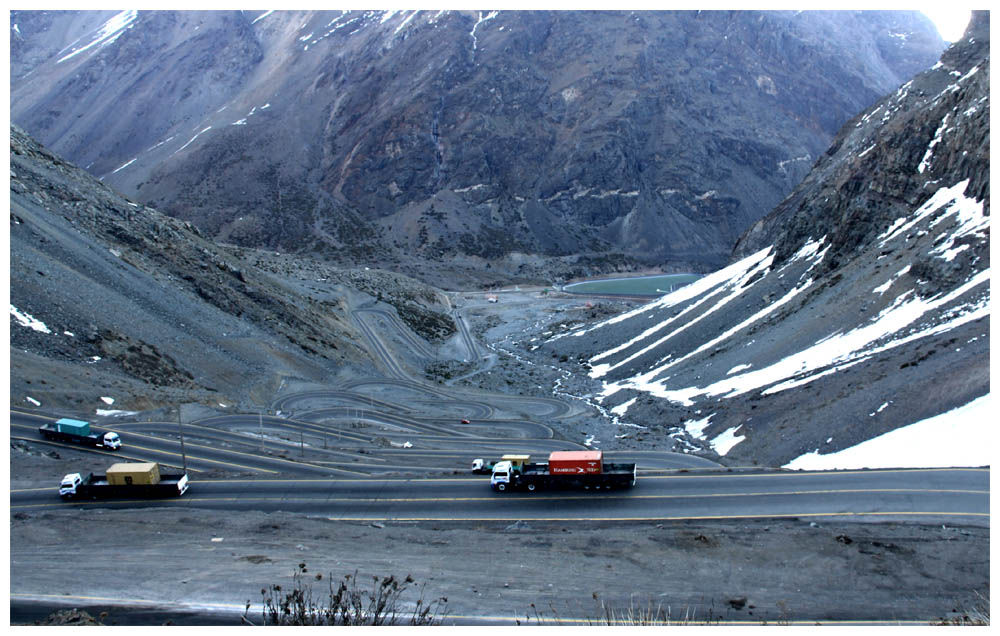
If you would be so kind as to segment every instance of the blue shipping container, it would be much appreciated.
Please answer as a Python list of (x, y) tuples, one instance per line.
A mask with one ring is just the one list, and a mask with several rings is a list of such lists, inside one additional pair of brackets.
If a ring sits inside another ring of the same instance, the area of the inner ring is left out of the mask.
[(55, 422), (56, 430), (62, 433), (68, 433), (82, 436), (86, 436), (90, 434), (89, 423), (84, 421), (63, 418)]

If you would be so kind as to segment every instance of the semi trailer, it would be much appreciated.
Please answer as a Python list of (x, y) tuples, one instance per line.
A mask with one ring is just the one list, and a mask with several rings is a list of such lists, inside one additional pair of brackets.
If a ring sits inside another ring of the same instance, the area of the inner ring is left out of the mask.
[(501, 492), (514, 489), (533, 491), (545, 488), (562, 488), (605, 489), (631, 487), (636, 483), (636, 463), (604, 463), (602, 451), (555, 451), (550, 453), (548, 463), (540, 463), (501, 461), (494, 466), (491, 478), (491, 488)]
[(104, 475), (89, 474), (85, 477), (78, 473), (67, 474), (60, 483), (59, 494), (64, 500), (77, 499), (96, 499), (130, 497), (139, 498), (158, 498), (184, 495), (188, 488), (188, 477), (186, 473), (174, 474), (161, 473), (157, 463), (142, 462), (144, 463), (118, 463), (111, 466)]
[(117, 450), (122, 446), (119, 434), (114, 432), (91, 429), (89, 422), (66, 418), (62, 418), (53, 423), (42, 424), (39, 428), (39, 433), (46, 439), (111, 450)]

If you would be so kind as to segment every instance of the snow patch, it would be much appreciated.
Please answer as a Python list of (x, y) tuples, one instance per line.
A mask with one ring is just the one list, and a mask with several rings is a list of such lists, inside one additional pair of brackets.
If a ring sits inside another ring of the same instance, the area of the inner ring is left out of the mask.
[(113, 174), (117, 173), (130, 165), (136, 161), (138, 157), (136, 157), (127, 162), (112, 172), (112, 174)]
[(898, 272), (891, 278), (883, 284), (873, 289), (873, 293), (877, 293), (881, 296), (891, 287), (893, 283), (901, 277), (909, 272), (911, 268), (911, 265), (907, 265)]
[(126, 416), (135, 415), (140, 412), (121, 410), (116, 410), (96, 409), (95, 414), (99, 416), (121, 417)]
[(964, 193), (969, 183), (968, 179), (950, 187), (941, 187), (911, 215), (909, 220), (897, 219), (887, 231), (878, 237), (880, 240), (879, 247), (883, 247), (891, 240), (909, 231), (922, 220), (944, 208), (943, 216), (953, 214), (957, 216), (963, 226), (970, 224), (969, 230), (962, 232), (975, 231), (982, 225), (983, 214), (981, 202), (965, 196)]
[(212, 128), (212, 126), (208, 126), (196, 134), (185, 144), (172, 154), (175, 154), (182, 151), (192, 143), (202, 134), (206, 132)]
[(931, 157), (932, 157), (934, 148), (941, 140), (951, 113), (947, 113), (943, 118), (941, 123), (935, 134), (935, 136), (929, 144), (926, 150), (925, 154), (918, 167), (918, 172), (922, 174), (930, 164)]
[(714, 413), (705, 418), (698, 420), (690, 420), (684, 423), (684, 430), (691, 436), (698, 439), (704, 439), (704, 430), (710, 425), (710, 421), (714, 414)]
[(478, 19), (470, 34), (473, 39), (473, 51), (477, 50), (478, 41), (476, 36), (476, 32), (480, 25), (485, 22), (496, 17), (500, 13), (497, 11), (492, 11), (484, 18), (481, 11), (478, 14)]
[(14, 305), (10, 304), (10, 315), (16, 319), (20, 325), (41, 333), (52, 334), (51, 330), (41, 321), (26, 313), (19, 311)]
[(81, 48), (75, 50), (56, 61), (57, 64), (67, 60), (87, 50), (99, 45), (102, 47), (112, 43), (118, 38), (125, 29), (130, 27), (135, 20), (138, 14), (137, 10), (127, 10), (121, 12), (107, 21), (102, 26), (97, 32), (96, 38), (89, 44)]
[(720, 456), (724, 456), (735, 446), (744, 440), (746, 436), (739, 436), (735, 435), (736, 431), (743, 425), (739, 425), (728, 429), (718, 436), (712, 439), (710, 443), (712, 447)]
[(270, 15), (275, 11), (273, 10), (268, 10), (256, 18), (250, 24), (254, 24), (262, 20)]
[(636, 402), (637, 398), (635, 397), (609, 410), (616, 415), (621, 416), (625, 415), (629, 407), (630, 407)]
[(900, 468), (978, 467), (990, 465), (993, 446), (985, 441), (993, 439), (993, 415), (990, 393), (957, 409), (905, 426), (841, 451), (824, 455), (816, 451), (803, 455), (783, 466), (788, 469), (812, 470)]

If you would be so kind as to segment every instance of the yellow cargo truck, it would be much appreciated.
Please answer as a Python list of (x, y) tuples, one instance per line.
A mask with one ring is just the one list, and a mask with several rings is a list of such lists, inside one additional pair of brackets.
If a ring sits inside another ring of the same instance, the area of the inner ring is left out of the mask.
[(67, 474), (60, 484), (59, 494), (63, 499), (86, 498), (94, 499), (127, 497), (148, 498), (166, 497), (183, 495), (188, 487), (188, 477), (186, 473), (176, 474), (161, 473), (158, 463), (116, 463), (109, 468), (106, 475), (89, 474), (85, 478), (79, 473)]

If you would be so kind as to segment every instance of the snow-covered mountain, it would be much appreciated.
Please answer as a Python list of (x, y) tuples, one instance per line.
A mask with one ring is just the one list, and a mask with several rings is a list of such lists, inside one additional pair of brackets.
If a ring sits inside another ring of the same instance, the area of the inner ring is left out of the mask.
[[(595, 397), (626, 422), (670, 431), (678, 448), (711, 450), (735, 465), (747, 461), (794, 467), (988, 464), (987, 445), (975, 443), (986, 431), (990, 355), (989, 152), (989, 14), (977, 12), (964, 39), (947, 50), (939, 63), (848, 122), (803, 183), (774, 211), (748, 231), (736, 248), (737, 261), (687, 287), (614, 318), (553, 337), (546, 346), (585, 360), (591, 377), (600, 383)], [(908, 432), (940, 430), (928, 459)], [(951, 412), (952, 429), (939, 418), (909, 430), (903, 427)], [(972, 441), (957, 449), (950, 442), (960, 429)], [(885, 443), (905, 445), (886, 455)], [(893, 436), (858, 446), (893, 430)]]

